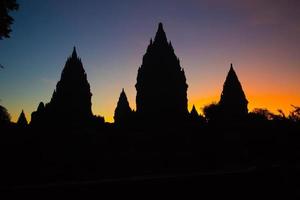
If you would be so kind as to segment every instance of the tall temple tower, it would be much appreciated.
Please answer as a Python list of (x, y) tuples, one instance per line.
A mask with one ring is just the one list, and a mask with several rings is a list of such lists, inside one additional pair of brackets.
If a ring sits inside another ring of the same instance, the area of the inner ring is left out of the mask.
[(92, 116), (91, 105), (91, 97), (92, 95), (90, 91), (90, 86), (87, 80), (87, 76), (80, 58), (77, 55), (75, 47), (74, 47), (72, 55), (68, 58), (65, 65), (61, 75), (61, 78), (57, 84), (51, 100), (50, 104), (58, 113), (63, 114), (65, 113), (69, 115), (74, 115), (69, 117), (87, 118)]
[(87, 79), (87, 76), (80, 58), (77, 55), (75, 47), (74, 47), (72, 55), (68, 58), (62, 71), (61, 78), (58, 82), (52, 96), (51, 101), (44, 106), (43, 104), (40, 104), (38, 110), (32, 114), (32, 123), (39, 125), (40, 124), (51, 124), (64, 127), (78, 127), (86, 124), (91, 121), (93, 116), (91, 108), (91, 99), (92, 95), (90, 91), (90, 86)]
[(184, 119), (188, 113), (187, 104), (187, 90), (188, 86), (183, 68), (180, 66), (180, 62), (178, 58), (175, 54), (171, 42), (168, 42), (162, 23), (159, 23), (157, 32), (153, 42), (151, 40), (143, 59), (141, 67), (138, 69), (137, 82), (135, 86), (137, 91), (136, 102), (136, 109), (137, 115), (141, 120), (162, 121), (176, 121)]

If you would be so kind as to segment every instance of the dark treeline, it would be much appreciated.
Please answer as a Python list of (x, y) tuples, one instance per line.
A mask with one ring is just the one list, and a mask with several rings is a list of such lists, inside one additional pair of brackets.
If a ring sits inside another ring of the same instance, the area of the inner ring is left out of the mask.
[(123, 88), (116, 106), (113, 124), (105, 122), (103, 117), (93, 115), (91, 108), (91, 102), (92, 94), (83, 65), (74, 48), (73, 53), (67, 60), (56, 88), (49, 103), (40, 103), (28, 122), (22, 110), (17, 123), (12, 123), (6, 109), (1, 106), (0, 113), (1, 183), (2, 187), (42, 183), (79, 180), (98, 180), (102, 178), (114, 178), (163, 174), (176, 174), (196, 172), (210, 172), (218, 170), (235, 170), (246, 169), (253, 166), (267, 169), (276, 166), (281, 166), (284, 172), (288, 170), (292, 163), (298, 165), (300, 153), (299, 145), (300, 121), (300, 108), (295, 106), (293, 111), (287, 116), (282, 112), (274, 114), (265, 109), (256, 109), (252, 112), (248, 112), (248, 101), (232, 65), (230, 68), (223, 86), (220, 101), (207, 106), (203, 110), (204, 115), (199, 114), (194, 106), (189, 113), (187, 106), (187, 85), (184, 71), (177, 56), (160, 23), (155, 38), (151, 40), (143, 59), (142, 64), (138, 71), (136, 87), (136, 112), (130, 108), (124, 89)]

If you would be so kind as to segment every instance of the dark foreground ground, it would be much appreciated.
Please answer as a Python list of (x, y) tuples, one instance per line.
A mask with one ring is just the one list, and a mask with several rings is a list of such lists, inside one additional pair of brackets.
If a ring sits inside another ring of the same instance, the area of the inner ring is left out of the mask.
[(300, 197), (299, 186), (299, 169), (279, 166), (274, 166), (267, 168), (251, 167), (247, 169), (232, 171), (218, 171), (210, 173), (196, 173), (174, 174), (170, 174), (147, 176), (142, 176), (120, 179), (107, 179), (96, 181), (68, 182), (53, 183), (37, 185), (17, 186), (6, 188), (2, 188), (1, 192), (25, 193), (48, 192), (71, 193), (77, 192), (84, 193), (90, 193), (107, 194), (111, 196), (128, 195), (135, 195), (140, 194), (141, 199), (154, 195), (154, 196), (163, 194), (168, 196), (181, 195), (216, 198), (233, 197), (241, 199), (249, 198), (254, 199), (269, 199), (273, 198), (288, 199)]

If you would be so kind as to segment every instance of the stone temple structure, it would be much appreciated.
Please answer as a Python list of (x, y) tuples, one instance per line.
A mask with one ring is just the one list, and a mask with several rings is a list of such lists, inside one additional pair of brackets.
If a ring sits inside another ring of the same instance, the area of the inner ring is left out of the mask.
[(232, 63), (223, 86), (223, 89), (219, 103), (220, 108), (224, 116), (236, 118), (245, 116), (248, 112), (248, 107), (247, 109), (248, 102), (245, 95), (240, 82), (233, 68)]
[(75, 47), (74, 47), (72, 55), (68, 58), (66, 62), (59, 81), (58, 82), (52, 96), (51, 101), (44, 106), (41, 102), (37, 111), (32, 114), (32, 125), (50, 124), (54, 124), (58, 126), (65, 127), (75, 127), (83, 125), (89, 123), (93, 118), (91, 107), (91, 99), (92, 95), (90, 91), (90, 86), (87, 80), (87, 76), (80, 58), (77, 55)]
[(179, 58), (175, 54), (171, 42), (168, 42), (162, 23), (159, 23), (158, 29), (154, 41), (151, 40), (143, 59), (141, 67), (138, 69), (137, 82), (135, 86), (137, 91), (136, 100), (136, 112), (138, 119), (147, 122), (156, 123), (163, 122), (183, 122), (188, 114), (187, 101), (187, 90), (188, 86), (186, 82), (185, 72), (184, 71), (180, 64)]
[(114, 123), (118, 126), (127, 126), (129, 122), (130, 124), (133, 116), (133, 112), (130, 107), (127, 98), (126, 94), (124, 90), (125, 89), (122, 89), (117, 105), (117, 106), (114, 113)]

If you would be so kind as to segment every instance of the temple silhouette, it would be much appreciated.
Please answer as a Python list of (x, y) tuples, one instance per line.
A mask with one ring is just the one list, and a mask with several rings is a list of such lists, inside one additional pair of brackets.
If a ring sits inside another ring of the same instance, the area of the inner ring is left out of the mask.
[(248, 114), (248, 110), (247, 106), (248, 104), (248, 100), (247, 100), (239, 80), (233, 68), (233, 65), (231, 64), (230, 68), (223, 86), (223, 89), (219, 103), (220, 108), (223, 115), (227, 117), (234, 118), (244, 117)]
[(247, 100), (241, 84), (235, 72), (232, 64), (231, 63), (230, 68), (223, 85), (223, 89), (221, 93), (219, 102), (208, 105), (204, 108), (204, 112), (208, 120), (212, 121), (227, 122), (232, 121), (234, 124), (237, 121), (244, 120), (247, 118), (248, 112), (248, 100)]
[[(67, 60), (63, 69), (61, 76), (52, 95), (51, 101), (45, 105), (41, 101), (36, 112), (32, 113), (32, 124), (43, 125), (47, 126), (68, 127), (68, 128), (73, 127), (74, 129), (79, 128), (83, 128), (91, 124), (94, 118), (91, 108), (92, 103), (91, 102), (92, 93), (90, 91), (90, 86), (87, 79), (87, 75), (83, 67), (82, 61), (77, 55), (76, 49), (74, 46), (72, 54)], [(103, 121), (100, 119), (99, 123)]]
[(114, 124), (119, 127), (123, 127), (123, 128), (130, 125), (133, 121), (134, 113), (130, 107), (124, 89), (122, 89), (114, 114)]
[(152, 123), (153, 125), (163, 123), (179, 123), (186, 119), (188, 113), (187, 106), (188, 101), (187, 98), (187, 91), (188, 85), (187, 85), (184, 71), (180, 64), (179, 58), (175, 54), (171, 42), (168, 42), (162, 23), (159, 23), (158, 29), (153, 42), (151, 39), (146, 52), (143, 58), (142, 64), (138, 71), (136, 87), (137, 94), (136, 97), (136, 110), (137, 116), (142, 123)]
[(21, 127), (26, 127), (28, 124), (28, 122), (25, 115), (24, 111), (22, 110), (19, 117), (17, 121), (17, 125)]
[[(74, 181), (88, 181), (83, 185), (96, 184), (104, 185), (108, 182), (123, 185), (129, 183), (138, 185), (148, 181), (161, 184), (177, 181), (182, 184), (191, 181), (198, 189), (200, 180), (204, 186), (210, 180), (212, 185), (222, 182), (221, 187), (235, 179), (237, 185), (254, 185), (261, 184), (264, 189), (266, 183), (273, 186), (286, 186), (287, 171), (293, 169), (299, 174), (300, 136), (300, 107), (293, 106), (294, 110), (287, 116), (282, 112), (277, 115), (265, 109), (248, 110), (248, 100), (232, 64), (225, 79), (219, 101), (205, 106), (202, 113), (194, 106), (188, 112), (187, 84), (185, 74), (171, 44), (167, 39), (162, 23), (159, 23), (154, 40), (151, 39), (138, 70), (136, 82), (136, 111), (131, 108), (124, 89), (122, 89), (114, 112), (114, 123), (105, 123), (104, 118), (93, 114), (92, 109), (92, 94), (83, 64), (74, 47), (71, 55), (67, 59), (50, 101), (46, 103), (40, 102), (36, 111), (32, 112), (29, 125), (23, 109), (16, 123), (10, 122), (10, 116), (6, 109), (0, 105), (0, 154), (3, 170), (0, 171), (0, 189), (24, 185), (35, 189), (36, 184), (46, 184), (46, 190), (52, 184), (62, 183), (60, 187), (65, 189), (67, 180), (71, 182), (70, 187), (75, 187)], [(294, 168), (289, 167), (290, 163), (295, 163)]]
[[(129, 127), (133, 128), (133, 123), (136, 127), (143, 128), (159, 128), (163, 129), (182, 128), (188, 124), (205, 123), (205, 118), (198, 113), (195, 107), (189, 112), (187, 106), (188, 102), (187, 95), (187, 91), (188, 87), (184, 71), (180, 64), (179, 58), (175, 54), (172, 44), (167, 39), (162, 23), (159, 23), (157, 32), (153, 41), (151, 39), (144, 56), (142, 60), (142, 65), (138, 68), (137, 81), (135, 85), (136, 89), (136, 111), (131, 110), (124, 89), (122, 89), (114, 114), (114, 125), (120, 127)], [(37, 127), (41, 127), (45, 126), (54, 127), (81, 128), (92, 127), (92, 124), (104, 125), (104, 118), (94, 116), (91, 109), (91, 99), (92, 95), (86, 73), (74, 47), (72, 54), (67, 60), (63, 69), (60, 80), (58, 82), (49, 103), (40, 103), (37, 109), (32, 115), (30, 125)], [(237, 76), (231, 63), (230, 69), (223, 86), (223, 90), (219, 102), (208, 106), (204, 109), (207, 119), (219, 120), (238, 119), (247, 116), (248, 110), (247, 106), (248, 102)]]

